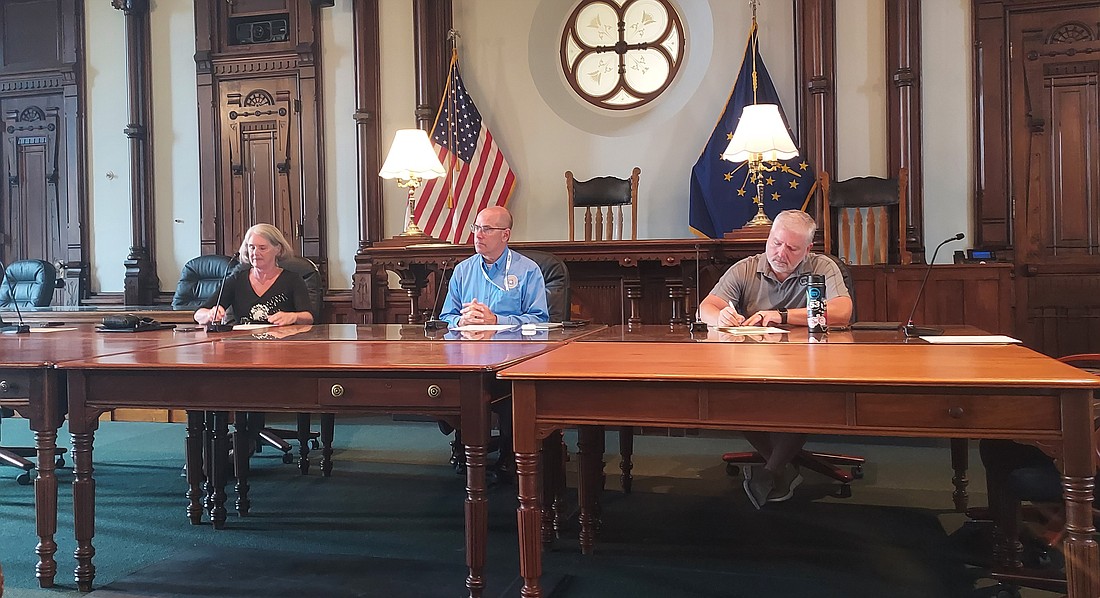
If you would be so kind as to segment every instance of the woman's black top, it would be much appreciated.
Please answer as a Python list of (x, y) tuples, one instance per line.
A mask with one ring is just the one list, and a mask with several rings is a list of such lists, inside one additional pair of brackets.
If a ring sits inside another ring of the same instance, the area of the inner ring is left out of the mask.
[[(296, 312), (311, 311), (309, 294), (304, 279), (299, 275), (284, 269), (274, 282), (262, 296), (257, 296), (249, 280), (249, 268), (233, 272), (226, 280), (220, 303), (226, 310), (232, 309), (231, 317), (239, 323), (268, 323), (268, 315), (277, 312)], [(218, 298), (216, 294), (204, 304), (203, 308), (213, 308)]]

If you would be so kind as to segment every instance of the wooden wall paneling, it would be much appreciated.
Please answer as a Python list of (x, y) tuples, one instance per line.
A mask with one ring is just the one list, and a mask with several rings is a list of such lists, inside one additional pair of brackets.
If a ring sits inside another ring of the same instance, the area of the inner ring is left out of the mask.
[(156, 273), (152, 154), (152, 115), (150, 49), (150, 20), (148, 0), (112, 0), (112, 7), (123, 12), (125, 21), (128, 124), (124, 132), (129, 141), (131, 224), (131, 248), (125, 261), (124, 302), (130, 305), (151, 305), (159, 292), (159, 280)]
[(903, 168), (908, 169), (906, 196), (907, 202), (906, 238), (899, 241), (916, 257), (916, 261), (923, 262), (924, 246), (923, 237), (923, 154), (921, 129), (922, 125), (921, 42), (920, 0), (899, 0), (886, 2), (886, 55), (888, 142), (888, 173), (893, 177)]
[[(325, 205), (323, 171), (324, 132), (321, 125), (323, 104), (317, 75), (319, 57), (319, 7), (332, 3), (279, 0), (252, 0), (227, 3), (216, 0), (197, 0), (195, 9), (197, 46), (196, 59), (200, 133), (200, 160), (215, 167), (201, 169), (202, 253), (236, 253), (246, 228), (258, 222), (272, 222), (287, 234), (298, 253), (316, 261), (327, 281), (326, 244), (324, 240)], [(241, 17), (265, 21), (287, 19), (286, 40), (238, 42), (235, 26)]]
[[(370, 302), (373, 288), (387, 284), (386, 280), (377, 277), (371, 268), (365, 250), (384, 237), (383, 180), (378, 176), (385, 149), (382, 137), (381, 110), (381, 71), (379, 12), (379, 0), (353, 0), (355, 62), (356, 110), (354, 117), (356, 129), (359, 207), (359, 244), (355, 257), (356, 266), (352, 278), (352, 308), (364, 314), (373, 314)], [(370, 323), (370, 315), (364, 323)]]
[(975, 0), (973, 10), (974, 64), (974, 111), (976, 156), (974, 186), (975, 247), (1005, 252), (1012, 248), (1012, 188), (1009, 144), (1008, 91), (1008, 45), (1005, 38), (1006, 24), (1005, 10), (1002, 3)]
[(1008, 10), (1007, 23), (1012, 51), (1008, 71), (1011, 82), (1012, 179), (1015, 192), (1015, 261), (1022, 276), (1018, 286), (1021, 299), (1017, 327), (1026, 343), (1054, 356), (1070, 353), (1069, 346), (1091, 352), (1100, 350), (1100, 338), (1081, 338), (1081, 332), (1090, 328), (1089, 310), (1100, 273), (1100, 241), (1097, 237), (1097, 212), (1100, 202), (1100, 178), (1095, 158), (1100, 127), (1097, 85), (1100, 69), (1094, 55), (1100, 51), (1100, 2), (1078, 3), (1053, 3), (1038, 10)]
[(453, 27), (452, 0), (413, 0), (416, 99), (415, 114), (417, 127), (430, 131), (444, 90), (451, 54), (448, 33)]
[[(835, 0), (794, 0), (796, 92), (799, 120), (798, 131), (800, 148), (817, 173), (824, 172), (835, 173), (837, 164), (836, 111), (835, 80), (836, 76), (835, 39), (836, 7)], [(822, 221), (821, 201), (811, 203), (812, 214), (818, 222)]]
[(223, 249), (218, 243), (219, 209), (219, 195), (218, 186), (223, 177), (218, 174), (224, 172), (220, 135), (219, 94), (215, 83), (213, 58), (217, 45), (219, 13), (205, 2), (195, 2), (196, 51), (195, 55), (198, 122), (198, 149), (200, 169), (199, 183), (200, 225), (200, 253), (204, 255), (221, 253)]
[(58, 292), (54, 303), (74, 304), (88, 294), (88, 259), (86, 249), (86, 199), (83, 157), (82, 70), (83, 23), (82, 4), (73, 0), (40, 0), (0, 3), (0, 119), (4, 120), (0, 137), (0, 166), (4, 172), (0, 189), (0, 259), (7, 261), (26, 258), (46, 259), (61, 266), (60, 274), (68, 281), (65, 289)]

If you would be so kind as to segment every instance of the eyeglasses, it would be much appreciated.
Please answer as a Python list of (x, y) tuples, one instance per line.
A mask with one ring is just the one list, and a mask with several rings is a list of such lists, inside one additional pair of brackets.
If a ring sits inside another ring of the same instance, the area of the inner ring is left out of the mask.
[(507, 227), (499, 227), (485, 226), (474, 224), (468, 229), (473, 233), (479, 233), (489, 234), (498, 231), (507, 230)]

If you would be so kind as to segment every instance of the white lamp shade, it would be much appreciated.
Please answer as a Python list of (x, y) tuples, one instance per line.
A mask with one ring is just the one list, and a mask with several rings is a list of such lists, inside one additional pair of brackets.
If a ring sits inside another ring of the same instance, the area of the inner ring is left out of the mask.
[(761, 155), (764, 161), (786, 160), (798, 156), (798, 151), (780, 115), (778, 106), (774, 104), (756, 104), (745, 106), (729, 145), (721, 156), (722, 159), (733, 162), (742, 162), (750, 160), (754, 154)]
[(433, 149), (426, 131), (419, 129), (405, 129), (397, 131), (388, 154), (379, 174), (384, 179), (402, 179), (406, 180), (414, 178), (427, 179), (438, 178), (445, 174), (444, 168)]

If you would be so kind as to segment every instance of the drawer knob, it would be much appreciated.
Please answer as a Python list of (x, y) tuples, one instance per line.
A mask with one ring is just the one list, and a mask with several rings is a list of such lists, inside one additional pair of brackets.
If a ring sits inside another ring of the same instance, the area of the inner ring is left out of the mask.
[(11, 390), (11, 384), (6, 380), (0, 380), (0, 392), (6, 393)]
[(333, 384), (331, 388), (331, 395), (334, 397), (342, 397), (345, 391), (342, 385), (338, 384)]
[(429, 398), (439, 398), (442, 394), (442, 390), (440, 386), (435, 384), (427, 386), (427, 394)]
[(962, 407), (955, 406), (950, 408), (946, 411), (951, 418), (958, 419), (962, 418), (965, 412)]

